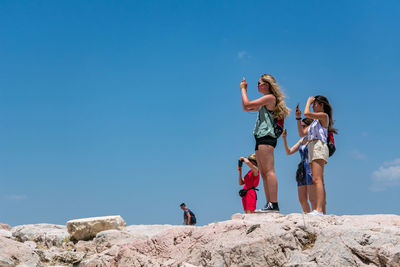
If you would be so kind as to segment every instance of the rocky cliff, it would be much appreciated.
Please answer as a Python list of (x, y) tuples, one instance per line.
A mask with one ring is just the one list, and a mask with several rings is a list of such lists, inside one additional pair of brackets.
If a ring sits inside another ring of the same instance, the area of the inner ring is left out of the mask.
[[(123, 221), (113, 229), (93, 232), (89, 229), (93, 223), (74, 227), (82, 229), (88, 227), (85, 231), (95, 236), (81, 240), (73, 239), (72, 236), (80, 236), (69, 233), (66, 226), (49, 224), (23, 225), (11, 228), (0, 223), (0, 266), (78, 266), (82, 267), (121, 266), (400, 266), (400, 216), (390, 215), (337, 216), (331, 215), (320, 217), (298, 214), (254, 214), (250, 215), (234, 214), (231, 220), (214, 223), (204, 226), (142, 225), (125, 226)], [(96, 227), (101, 226), (101, 219), (97, 218)]]

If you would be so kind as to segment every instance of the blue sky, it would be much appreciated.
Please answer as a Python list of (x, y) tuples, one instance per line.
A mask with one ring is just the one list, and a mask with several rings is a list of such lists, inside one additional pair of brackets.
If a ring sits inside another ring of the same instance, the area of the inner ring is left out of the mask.
[[(119, 214), (130, 224), (181, 224), (183, 220), (179, 205), (183, 200), (197, 214), (199, 225), (229, 219), (233, 213), (242, 212), (236, 166), (238, 157), (252, 153), (254, 148), (252, 132), (257, 115), (242, 112), (239, 83), (244, 75), (249, 83), (248, 93), (251, 99), (258, 97), (256, 84), (261, 73), (273, 74), (286, 93), (288, 106), (294, 108), (299, 100), (303, 109), (308, 95), (327, 95), (333, 105), (335, 125), (340, 131), (336, 137), (337, 151), (326, 167), (327, 213), (344, 214), (399, 213), (400, 161), (398, 136), (400, 131), (398, 104), (400, 68), (400, 3), (396, 1), (306, 1), (9, 1), (0, 3), (0, 221), (13, 225), (44, 222), (62, 224), (74, 218)], [(295, 176), (299, 155), (286, 156), (280, 139), (275, 154), (279, 189), (278, 197), (282, 213), (300, 212)], [(295, 116), (292, 112), (286, 121), (289, 143), (294, 144), (297, 140)], [(262, 191), (259, 195), (258, 208), (265, 203)]]

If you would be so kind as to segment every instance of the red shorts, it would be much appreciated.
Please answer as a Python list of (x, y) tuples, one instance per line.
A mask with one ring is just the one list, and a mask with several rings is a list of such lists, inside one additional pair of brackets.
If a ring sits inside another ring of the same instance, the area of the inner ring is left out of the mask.
[(242, 196), (242, 202), (244, 211), (245, 210), (255, 210), (256, 208), (257, 197), (256, 196), (256, 191), (254, 190), (249, 190), (243, 198)]

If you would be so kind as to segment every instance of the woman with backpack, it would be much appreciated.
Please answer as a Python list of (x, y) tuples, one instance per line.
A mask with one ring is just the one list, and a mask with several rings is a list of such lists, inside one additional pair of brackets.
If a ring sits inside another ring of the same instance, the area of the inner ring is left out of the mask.
[[(247, 95), (247, 84), (244, 77), (240, 85), (243, 110), (247, 112), (258, 112), (258, 118), (253, 133), (255, 137), (256, 143), (255, 149), (258, 166), (263, 180), (264, 189), (267, 205), (261, 210), (264, 212), (279, 212), (277, 193), (278, 186), (274, 166), (274, 149), (277, 143), (277, 139), (283, 131), (283, 121), (290, 112), (284, 101), (284, 97), (274, 77), (268, 74), (264, 74), (259, 78), (258, 85), (258, 91), (264, 95), (257, 99), (250, 101)], [(282, 123), (278, 126), (278, 121)]]
[[(301, 110), (296, 111), (296, 117), (299, 135), (301, 136), (308, 136), (309, 160), (315, 189), (316, 199), (316, 208), (309, 214), (321, 216), (326, 214), (326, 194), (324, 186), (324, 167), (328, 162), (329, 153), (328, 142), (328, 132), (337, 133), (337, 130), (333, 128), (332, 107), (326, 97), (320, 95), (313, 97), (309, 97), (304, 112), (304, 116), (313, 120), (310, 126), (305, 128), (301, 127)], [(312, 104), (313, 112), (311, 112), (310, 107)]]
[[(294, 146), (290, 147), (287, 142), (287, 132), (288, 131), (284, 130), (282, 137), (286, 154), (291, 155), (299, 151), (301, 161), (298, 166), (298, 169), (296, 173), (296, 177), (298, 193), (298, 198), (303, 211), (303, 213), (309, 213), (310, 211), (315, 209), (315, 193), (314, 186), (312, 181), (312, 177), (311, 170), (308, 159), (308, 138), (306, 137), (301, 138)], [(305, 128), (309, 126), (314, 120), (307, 118), (301, 119), (301, 127)], [(309, 208), (311, 203), (311, 209)]]

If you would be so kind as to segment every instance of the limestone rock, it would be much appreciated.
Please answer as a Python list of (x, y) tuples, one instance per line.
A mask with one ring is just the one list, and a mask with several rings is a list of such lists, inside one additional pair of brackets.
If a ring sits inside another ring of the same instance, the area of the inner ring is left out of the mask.
[(34, 250), (35, 249), (37, 249), (37, 244), (33, 241), (24, 241), (26, 242), (22, 242), (29, 247)]
[(37, 249), (36, 248), (35, 253), (39, 255), (41, 261), (46, 263), (48, 264), (49, 263), (53, 265), (70, 266), (74, 264), (78, 263), (82, 261), (85, 255), (86, 254), (82, 252), (70, 251), (66, 251), (62, 249), (55, 247), (53, 247), (49, 249)]
[(253, 214), (249, 215), (235, 214), (230, 221), (214, 223), (201, 227), (177, 227), (162, 232), (146, 240), (135, 239), (127, 243), (119, 243), (100, 253), (95, 254), (81, 262), (79, 266), (223, 266), (302, 266), (306, 267), (325, 266), (400, 266), (400, 216), (391, 215), (339, 216), (332, 215), (321, 217), (298, 214)]
[(67, 222), (67, 227), (68, 231), (73, 239), (78, 240), (88, 240), (94, 238), (96, 234), (102, 231), (114, 229), (118, 230), (122, 230), (125, 228), (126, 224), (122, 217), (118, 215), (119, 216), (112, 216), (96, 217), (71, 220)]
[(47, 224), (30, 224), (26, 225), (22, 225), (13, 227), (11, 231), (13, 238), (18, 241), (23, 242), (28, 241), (32, 241), (43, 247), (49, 248), (53, 246), (61, 247), (64, 242), (68, 241), (69, 235), (67, 231), (65, 226), (61, 225)]
[(0, 237), (0, 266), (5, 267), (12, 267), (17, 265), (24, 266), (42, 266), (39, 257), (34, 252), (31, 248), (24, 244), (8, 238)]
[(11, 226), (7, 224), (1, 223), (0, 224), (0, 229), (3, 229), (9, 231), (11, 230)]
[(0, 236), (2, 237), (11, 238), (12, 236), (12, 235), (11, 231), (3, 229), (0, 229)]
[(183, 229), (188, 226), (174, 225), (132, 225), (126, 227), (125, 231), (128, 232), (136, 238), (139, 239), (148, 239), (165, 231), (172, 229)]
[[(337, 216), (331, 215), (320, 217), (298, 214), (234, 214), (232, 219), (203, 226), (143, 225), (136, 225), (97, 232), (92, 240), (73, 242), (62, 242), (61, 246), (49, 246), (55, 238), (50, 238), (45, 247), (43, 243), (48, 237), (38, 233), (44, 230), (40, 227), (16, 227), (11, 230), (21, 242), (0, 236), (0, 266), (62, 266), (88, 267), (147, 266), (173, 267), (214, 266), (271, 266), (294, 267), (339, 266), (381, 266), (400, 267), (400, 216), (390, 215)], [(20, 229), (30, 228), (32, 233), (28, 234)], [(94, 222), (93, 224), (95, 229), (99, 229)], [(94, 233), (93, 229), (87, 231)]]

